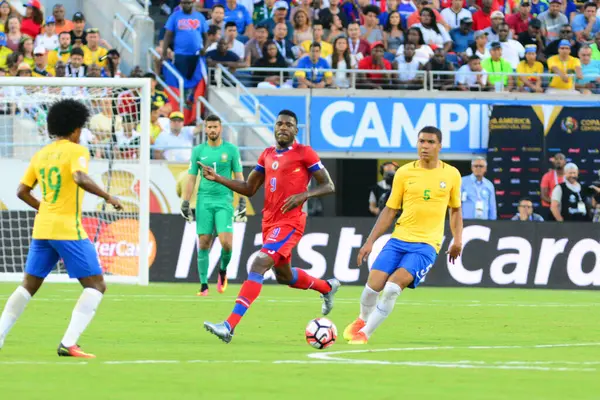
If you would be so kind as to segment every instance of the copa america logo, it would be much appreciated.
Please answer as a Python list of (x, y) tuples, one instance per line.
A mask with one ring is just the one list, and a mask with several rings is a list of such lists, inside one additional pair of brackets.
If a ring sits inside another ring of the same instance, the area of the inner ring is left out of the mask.
[(576, 119), (572, 117), (565, 117), (561, 122), (561, 129), (569, 134), (570, 134), (577, 130), (578, 128), (578, 123)]

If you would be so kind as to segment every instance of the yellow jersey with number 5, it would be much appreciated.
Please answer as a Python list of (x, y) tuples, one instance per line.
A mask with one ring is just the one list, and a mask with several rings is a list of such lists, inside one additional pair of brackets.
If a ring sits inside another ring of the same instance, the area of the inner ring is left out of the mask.
[(61, 240), (77, 240), (86, 239), (87, 235), (82, 226), (81, 217), (81, 211), (84, 192), (74, 181), (73, 175), (77, 170), (87, 173), (90, 156), (89, 152), (85, 147), (66, 140), (59, 140), (47, 145), (33, 156), (20, 183), (33, 188), (38, 183), (42, 194), (39, 211), (35, 218), (32, 239)]
[(439, 253), (444, 232), (446, 211), (448, 207), (457, 208), (461, 206), (461, 177), (459, 171), (454, 167), (440, 161), (439, 167), (432, 169), (421, 168), (418, 160), (402, 166), (396, 173), (392, 185), (392, 191), (386, 205), (390, 209), (402, 209), (402, 213), (396, 222), (392, 237), (407, 242), (426, 243), (435, 248)]

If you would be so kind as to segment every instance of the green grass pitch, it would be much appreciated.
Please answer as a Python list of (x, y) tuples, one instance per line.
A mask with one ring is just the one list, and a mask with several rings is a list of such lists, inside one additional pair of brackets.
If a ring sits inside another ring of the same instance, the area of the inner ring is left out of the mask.
[[(0, 399), (8, 399), (350, 399), (511, 399), (600, 399), (600, 293), (591, 291), (578, 292), (534, 290), (421, 288), (401, 294), (393, 313), (366, 346), (349, 346), (341, 338), (342, 329), (357, 315), (361, 287), (342, 286), (330, 318), (337, 326), (341, 337), (332, 348), (322, 351), (314, 350), (304, 342), (304, 328), (309, 320), (320, 315), (319, 294), (270, 285), (265, 286), (259, 299), (247, 313), (231, 343), (226, 345), (203, 330), (203, 320), (218, 321), (228, 316), (239, 287), (231, 284), (226, 294), (218, 295), (213, 285), (210, 298), (195, 297), (197, 285), (175, 284), (153, 284), (148, 287), (111, 285), (93, 322), (80, 341), (83, 349), (99, 356), (94, 360), (57, 358), (55, 350), (64, 332), (80, 290), (76, 285), (46, 284), (30, 304), (0, 351)], [(0, 283), (0, 308), (16, 285)]]

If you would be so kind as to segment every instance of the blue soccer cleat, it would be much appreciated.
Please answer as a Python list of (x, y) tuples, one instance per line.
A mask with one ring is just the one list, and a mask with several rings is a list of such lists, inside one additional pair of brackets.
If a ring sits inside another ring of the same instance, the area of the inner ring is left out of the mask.
[(322, 315), (328, 315), (333, 308), (334, 304), (334, 297), (339, 288), (342, 284), (336, 279), (330, 279), (327, 281), (331, 287), (331, 291), (326, 294), (322, 294), (321, 297), (323, 299), (322, 310)]
[(204, 326), (205, 330), (211, 333), (216, 336), (224, 342), (226, 343), (230, 343), (233, 337), (233, 334), (226, 323), (227, 322), (218, 323), (216, 324), (208, 322), (204, 322)]

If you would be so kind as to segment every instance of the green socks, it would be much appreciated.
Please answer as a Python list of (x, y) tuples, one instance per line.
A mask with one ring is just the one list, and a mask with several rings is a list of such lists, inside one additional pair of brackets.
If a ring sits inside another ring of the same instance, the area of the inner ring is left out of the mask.
[(200, 279), (201, 284), (207, 284), (208, 280), (209, 255), (209, 250), (198, 249), (198, 271)]
[(227, 252), (223, 250), (221, 252), (221, 263), (220, 268), (223, 272), (224, 271), (226, 270), (231, 258), (232, 254), (232, 252), (231, 251)]

